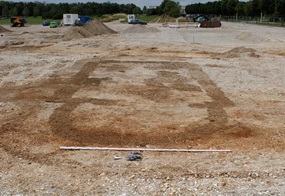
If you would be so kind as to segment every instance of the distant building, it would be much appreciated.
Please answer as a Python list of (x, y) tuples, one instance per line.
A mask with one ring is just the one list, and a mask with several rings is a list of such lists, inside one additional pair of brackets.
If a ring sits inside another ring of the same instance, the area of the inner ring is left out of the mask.
[(147, 9), (155, 9), (159, 6), (148, 6)]

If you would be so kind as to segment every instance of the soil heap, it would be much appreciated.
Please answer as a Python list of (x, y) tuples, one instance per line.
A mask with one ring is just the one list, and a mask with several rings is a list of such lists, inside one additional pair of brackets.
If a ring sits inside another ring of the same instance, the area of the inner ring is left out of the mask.
[(1, 26), (0, 27), (0, 33), (9, 32), (11, 31)]
[(243, 32), (236, 36), (237, 39), (242, 40), (246, 40), (253, 35), (252, 34), (251, 32)]
[(137, 33), (153, 33), (160, 32), (157, 28), (153, 27), (147, 27), (143, 25), (135, 25), (133, 26), (132, 26), (122, 32), (122, 34)]
[(238, 47), (234, 48), (230, 50), (219, 55), (218, 56), (218, 57), (223, 58), (236, 58), (244, 56), (254, 57), (258, 57), (259, 55), (256, 54), (256, 50), (251, 48), (241, 47)]
[(94, 20), (87, 24), (81, 27), (73, 27), (68, 30), (64, 33), (64, 40), (69, 40), (81, 38), (87, 38), (99, 35), (106, 34), (111, 34), (116, 33), (115, 31), (111, 29), (101, 22), (96, 19), (94, 19)]

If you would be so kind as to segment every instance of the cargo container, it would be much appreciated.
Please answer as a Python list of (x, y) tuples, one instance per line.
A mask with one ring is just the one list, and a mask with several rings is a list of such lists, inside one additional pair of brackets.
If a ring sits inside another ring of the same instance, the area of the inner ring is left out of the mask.
[(81, 23), (82, 25), (86, 24), (91, 21), (91, 18), (88, 16), (78, 16), (78, 23)]
[(63, 14), (63, 24), (64, 26), (68, 26), (75, 25), (75, 23), (78, 19), (78, 14)]

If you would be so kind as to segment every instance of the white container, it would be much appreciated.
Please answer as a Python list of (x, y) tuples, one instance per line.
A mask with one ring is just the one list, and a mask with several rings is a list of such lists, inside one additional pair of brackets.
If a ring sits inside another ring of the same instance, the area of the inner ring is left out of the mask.
[(76, 20), (78, 20), (78, 14), (63, 14), (63, 25), (66, 26), (70, 25), (74, 25)]
[(135, 19), (135, 15), (133, 14), (129, 14), (128, 17), (128, 24), (131, 20)]

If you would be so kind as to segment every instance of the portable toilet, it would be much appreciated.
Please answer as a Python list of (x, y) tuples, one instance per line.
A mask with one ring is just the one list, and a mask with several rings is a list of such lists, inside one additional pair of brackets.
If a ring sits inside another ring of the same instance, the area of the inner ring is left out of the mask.
[(79, 20), (78, 19), (78, 14), (63, 14), (63, 24), (64, 26), (75, 25), (75, 21)]

